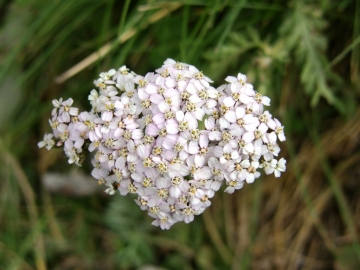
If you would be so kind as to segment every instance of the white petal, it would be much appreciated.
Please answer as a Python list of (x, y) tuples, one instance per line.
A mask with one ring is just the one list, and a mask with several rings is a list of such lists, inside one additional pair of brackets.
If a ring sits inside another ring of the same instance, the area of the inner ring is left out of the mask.
[(229, 194), (230, 194), (234, 193), (235, 189), (233, 188), (235, 187), (229, 186), (223, 191), (225, 192)]
[(253, 144), (252, 143), (248, 143), (245, 147), (245, 150), (249, 153), (253, 153), (255, 149)]
[(112, 117), (113, 117), (113, 113), (108, 111), (106, 111), (102, 113), (102, 120), (107, 122), (111, 121)]
[(276, 128), (276, 124), (274, 120), (273, 119), (269, 119), (267, 122), (268, 127), (269, 127), (273, 130), (277, 129)]
[(172, 186), (171, 188), (170, 186), (169, 192), (170, 196), (174, 198), (178, 198), (180, 197), (182, 193), (180, 189), (178, 187)]
[(220, 129), (223, 130), (228, 129), (230, 127), (230, 123), (223, 118), (221, 118), (219, 119)]
[(158, 87), (155, 85), (151, 83), (150, 83), (146, 86), (145, 90), (147, 93), (152, 95), (157, 93), (157, 91)]
[(204, 134), (201, 134), (199, 139), (199, 143), (200, 147), (202, 147), (203, 148), (208, 146), (209, 140), (208, 136)]
[(250, 166), (251, 165), (249, 160), (247, 159), (245, 160), (244, 160), (240, 163), (243, 168), (249, 168)]
[(214, 156), (219, 158), (222, 157), (223, 153), (223, 148), (219, 146), (216, 146), (213, 151)]
[(218, 91), (214, 89), (209, 89), (208, 91), (207, 89), (208, 96), (213, 99), (217, 98), (218, 96)]
[(216, 107), (217, 103), (217, 101), (213, 99), (208, 99), (206, 102), (206, 106), (208, 109), (212, 109), (212, 108)]
[(247, 143), (248, 143), (252, 142), (255, 138), (255, 136), (253, 132), (246, 132), (242, 137), (243, 140)]
[(278, 137), (280, 141), (285, 141), (286, 139), (284, 133), (280, 133), (279, 132)]
[(202, 100), (196, 95), (192, 95), (191, 97), (190, 95), (189, 101), (195, 104), (202, 102)]
[(38, 147), (41, 148), (45, 146), (47, 144), (43, 141), (42, 141), (38, 143)]
[(199, 146), (197, 141), (190, 141), (189, 146), (188, 152), (191, 154), (197, 154), (199, 150)]
[(153, 116), (153, 122), (157, 125), (164, 123), (165, 119), (164, 114), (160, 113), (159, 113)]
[(186, 113), (185, 117), (185, 121), (189, 122), (188, 123), (188, 126), (190, 130), (197, 129), (198, 125), (198, 120), (197, 122), (196, 118), (193, 117), (191, 113)]
[(270, 101), (271, 101), (269, 97), (265, 96), (263, 96), (262, 99), (262, 104), (266, 106), (270, 106)]
[(135, 140), (141, 139), (143, 136), (143, 131), (139, 129), (137, 129), (133, 131), (132, 134), (131, 138)]
[[(199, 168), (199, 167), (203, 167), (205, 163), (205, 158), (204, 156), (196, 155), (195, 158), (195, 166)], [(211, 177), (211, 173), (210, 172), (210, 176), (208, 176), (202, 175), (203, 179), (207, 179)]]
[(216, 165), (219, 161), (214, 157), (210, 157), (208, 161), (208, 164), (210, 168), (216, 168)]
[(224, 116), (226, 120), (232, 123), (235, 123), (237, 119), (236, 114), (234, 111), (230, 110), (226, 112)]
[(178, 125), (174, 120), (174, 123), (168, 124), (170, 123), (166, 124), (166, 130), (168, 134), (176, 134), (180, 131), (178, 129)]
[(230, 83), (233, 83), (238, 81), (238, 79), (236, 77), (232, 76), (227, 76), (225, 80), (226, 81)]
[(246, 178), (246, 182), (250, 184), (251, 183), (253, 183), (255, 178), (254, 175), (255, 174), (249, 173), (247, 177)]
[(140, 99), (141, 100), (145, 100), (149, 98), (149, 94), (142, 88), (141, 87), (138, 91), (138, 95)]
[(254, 102), (254, 99), (245, 94), (241, 94), (239, 99), (240, 99), (241, 102), (245, 104), (250, 104), (248, 103)]
[(207, 130), (211, 130), (214, 129), (215, 125), (215, 119), (213, 118), (208, 118), (206, 119), (205, 120), (205, 126)]
[(235, 103), (234, 99), (230, 96), (231, 97), (226, 97), (223, 101), (224, 105), (228, 107), (232, 107)]
[(159, 104), (160, 102), (164, 100), (164, 98), (159, 94), (152, 94), (150, 97), (150, 101), (155, 104)]
[(179, 110), (179, 111), (176, 112), (176, 118), (179, 122), (182, 121), (183, 121), (184, 117), (184, 112)]
[(163, 113), (164, 113), (169, 110), (170, 110), (170, 107), (168, 103), (163, 100), (164, 101), (161, 101), (158, 105), (159, 110)]
[(186, 91), (193, 95), (194, 95), (198, 92), (197, 91), (194, 85), (193, 84), (189, 84), (186, 89)]
[(170, 88), (174, 88), (175, 87), (177, 83), (176, 82), (173, 78), (167, 78), (166, 81), (165, 85)]
[(221, 132), (219, 131), (213, 131), (209, 133), (209, 139), (212, 141), (220, 141), (222, 138)]
[(196, 119), (200, 120), (201, 122), (205, 114), (203, 110), (199, 108), (197, 108), (195, 112), (195, 115)]

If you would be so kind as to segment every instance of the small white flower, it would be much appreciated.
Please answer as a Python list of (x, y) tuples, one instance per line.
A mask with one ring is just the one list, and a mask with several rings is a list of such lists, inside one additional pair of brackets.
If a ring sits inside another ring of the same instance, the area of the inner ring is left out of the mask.
[(70, 122), (70, 115), (73, 116), (77, 116), (78, 114), (78, 108), (72, 107), (70, 106), (73, 104), (73, 100), (74, 99), (70, 98), (67, 100), (62, 102), (60, 107), (59, 110), (59, 118), (58, 116), (59, 122), (68, 123)]
[(88, 95), (88, 100), (92, 102), (95, 102), (99, 97), (99, 96), (98, 92), (94, 89), (92, 90), (91, 91), (89, 97)]
[(53, 134), (45, 134), (44, 137), (43, 141), (41, 141), (38, 143), (38, 147), (41, 148), (46, 146), (46, 149), (49, 150), (55, 145), (55, 143), (53, 139), (51, 138), (53, 138)]
[(226, 77), (225, 81), (229, 82), (230, 83), (238, 83), (242, 85), (245, 85), (247, 80), (247, 76), (243, 74), (239, 73), (238, 73), (237, 77), (231, 76)]
[(104, 192), (109, 194), (110, 195), (114, 195), (116, 191), (114, 187), (114, 184), (116, 185), (117, 183), (114, 182), (113, 184), (110, 184), (106, 183), (106, 187), (107, 185), (108, 187)]
[(71, 150), (64, 153), (69, 157), (68, 162), (69, 164), (73, 164), (73, 163), (79, 166), (82, 166), (79, 164), (80, 158), (75, 150), (71, 149), (73, 150)]
[(275, 118), (274, 120), (276, 124), (275, 132), (277, 135), (280, 141), (284, 141), (286, 140), (285, 135), (283, 129), (284, 131), (284, 127), (281, 124), (278, 119)]
[(103, 81), (111, 80), (111, 78), (114, 74), (115, 76), (116, 70), (114, 69), (112, 69), (107, 72), (103, 72), (99, 74), (101, 75), (99, 75), (101, 79), (105, 80)]
[(276, 168), (275, 166), (274, 173), (275, 177), (279, 177), (281, 176), (281, 172), (284, 172), (286, 169), (286, 160), (283, 158), (281, 158), (277, 163)]
[(259, 167), (259, 168), (263, 168), (266, 174), (268, 175), (273, 173), (276, 167), (277, 161), (278, 160), (273, 159), (270, 161), (263, 161)]
[(118, 80), (116, 85), (120, 90), (124, 90), (125, 88), (125, 84), (128, 82), (133, 80), (135, 76), (136, 75), (132, 72), (129, 72), (129, 69), (125, 67), (127, 66), (121, 66), (114, 76), (114, 79)]
[(54, 99), (52, 102), (52, 103), (55, 108), (60, 108), (61, 105), (63, 101), (62, 100), (64, 99), (60, 98), (59, 100)]
[(252, 161), (250, 167), (247, 169), (248, 173), (246, 177), (246, 182), (249, 183), (249, 184), (254, 182), (254, 180), (260, 176), (260, 173), (256, 171), (259, 166), (259, 162), (255, 161)]
[(232, 180), (228, 182), (227, 183), (228, 187), (223, 191), (226, 192), (230, 194), (234, 193), (234, 191), (242, 188), (244, 184), (244, 182), (242, 181), (236, 181)]

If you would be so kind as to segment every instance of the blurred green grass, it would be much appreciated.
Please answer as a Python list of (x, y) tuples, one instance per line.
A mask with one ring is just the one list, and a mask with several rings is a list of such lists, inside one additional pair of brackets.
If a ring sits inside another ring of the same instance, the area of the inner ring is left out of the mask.
[[(360, 2), (348, 0), (334, 1), (222, 1), (218, 0), (174, 1), (99, 1), (79, 0), (75, 1), (3, 0), (0, 4), (0, 215), (0, 269), (147, 269), (152, 266), (156, 269), (360, 269), (359, 231), (360, 227), (359, 143), (360, 133), (359, 87), (360, 39)], [(160, 66), (167, 57), (193, 64), (220, 85), (227, 75), (246, 74), (256, 90), (272, 99), (271, 113), (285, 124), (287, 141), (281, 145), (282, 153), (288, 160), (287, 172), (279, 179), (264, 176), (232, 195), (216, 194), (210, 208), (189, 225), (177, 224), (169, 231), (163, 231), (150, 225), (151, 219), (128, 197), (96, 195), (81, 197), (49, 192), (41, 183), (41, 176), (48, 171), (67, 172), (71, 168), (58, 150), (50, 152), (37, 149), (37, 143), (49, 129), (47, 121), (50, 115), (52, 98), (73, 97), (80, 109), (87, 109), (87, 95), (93, 86), (92, 82), (101, 71), (126, 65), (141, 75)]]

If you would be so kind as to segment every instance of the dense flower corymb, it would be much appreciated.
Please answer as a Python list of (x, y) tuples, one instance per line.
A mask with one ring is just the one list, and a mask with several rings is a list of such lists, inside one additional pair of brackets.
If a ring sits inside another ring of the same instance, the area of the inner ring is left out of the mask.
[(194, 66), (168, 59), (160, 69), (142, 76), (131, 72), (124, 66), (117, 70), (113, 69), (100, 74), (100, 78), (94, 81), (96, 88), (92, 90), (88, 98), (92, 106), (92, 111), (79, 113), (77, 108), (72, 107), (73, 100), (53, 100), (52, 118), (49, 122), (54, 134), (46, 134), (44, 140), (37, 145), (49, 149), (54, 145), (63, 146), (70, 163), (78, 164), (86, 152), (94, 152), (92, 176), (107, 187), (105, 192), (112, 195), (119, 191), (120, 195), (137, 194), (136, 203), (154, 219), (153, 225), (168, 229), (175, 223), (181, 221), (189, 223), (211, 205), (211, 199), (222, 184), (226, 185), (225, 192), (230, 193), (242, 188), (245, 182), (251, 183), (260, 176), (261, 168), (267, 174), (273, 174), (278, 177), (285, 171), (286, 159), (276, 160), (280, 150), (276, 140), (284, 141), (285, 137), (282, 124), (263, 108), (270, 105), (270, 99), (256, 92), (252, 85), (248, 83), (246, 75), (240, 73), (235, 77), (230, 75), (226, 79), (227, 83), (216, 88), (211, 85), (212, 81)]

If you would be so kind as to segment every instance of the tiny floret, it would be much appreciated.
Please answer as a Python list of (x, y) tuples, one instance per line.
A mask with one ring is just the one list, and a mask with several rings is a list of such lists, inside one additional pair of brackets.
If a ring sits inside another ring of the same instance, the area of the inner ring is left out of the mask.
[(46, 147), (47, 150), (49, 150), (55, 145), (55, 141), (51, 138), (53, 138), (53, 134), (45, 134), (44, 137), (43, 141), (41, 141), (38, 143), (38, 147), (41, 148)]

